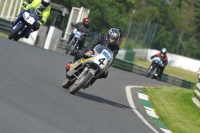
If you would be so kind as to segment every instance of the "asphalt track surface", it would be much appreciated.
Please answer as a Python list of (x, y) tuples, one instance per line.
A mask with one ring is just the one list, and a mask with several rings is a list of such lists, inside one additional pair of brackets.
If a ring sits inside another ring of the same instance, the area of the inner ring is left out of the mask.
[[(134, 86), (146, 86), (169, 85), (165, 83), (149, 79), (143, 76), (124, 71), (111, 67), (109, 70), (109, 76), (105, 79), (100, 79), (95, 82), (93, 86), (79, 92), (75, 95), (69, 94), (68, 90), (61, 87), (62, 82), (65, 78), (65, 72), (64, 65), (73, 59), (74, 57), (37, 47), (9, 40), (4, 38), (0, 38), (0, 118), (0, 133), (154, 133), (132, 110), (128, 102), (125, 87), (129, 85)], [(153, 127), (159, 132), (163, 132), (152, 122), (151, 122), (144, 109), (140, 103), (137, 94), (137, 88), (131, 89), (133, 98), (136, 108), (150, 124)]]

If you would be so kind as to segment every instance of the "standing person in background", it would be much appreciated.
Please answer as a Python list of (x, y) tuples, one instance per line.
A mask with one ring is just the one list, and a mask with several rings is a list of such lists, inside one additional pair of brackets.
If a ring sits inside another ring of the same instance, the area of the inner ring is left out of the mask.
[[(86, 17), (87, 18), (84, 18), (82, 22), (79, 22), (75, 24), (72, 24), (71, 26), (76, 28), (78, 32), (79, 31), (83, 33), (85, 33), (85, 35), (83, 35), (81, 40), (79, 42), (79, 49), (81, 50), (83, 47), (85, 42), (86, 36), (91, 36), (92, 34), (92, 27), (90, 25), (90, 18)], [(73, 32), (70, 36), (70, 37), (67, 43), (69, 44), (69, 43), (72, 39), (74, 37), (74, 33)]]

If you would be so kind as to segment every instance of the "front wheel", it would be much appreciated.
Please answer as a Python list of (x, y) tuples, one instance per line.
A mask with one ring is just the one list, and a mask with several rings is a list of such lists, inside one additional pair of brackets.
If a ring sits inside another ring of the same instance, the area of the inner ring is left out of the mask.
[(152, 70), (152, 66), (150, 66), (147, 72), (147, 77), (149, 78)]
[[(12, 31), (14, 32), (11, 32), (8, 38), (11, 39), (15, 36), (16, 36), (16, 34), (24, 27), (22, 26), (24, 25), (20, 24)], [(16, 39), (15, 38), (15, 40), (16, 40)]]
[(66, 89), (70, 86), (70, 81), (67, 79), (65, 79), (62, 84), (62, 87)]
[(153, 68), (150, 75), (152, 79), (155, 79), (156, 74), (155, 76), (157, 69), (158, 68), (154, 68), (154, 70)]
[(73, 44), (74, 43), (70, 42), (67, 47), (66, 52), (66, 54), (70, 55), (71, 52), (73, 47)]
[(72, 95), (73, 94), (80, 90), (88, 81), (89, 80), (91, 79), (92, 75), (90, 72), (88, 74), (84, 75), (79, 79), (78, 79), (69, 87), (69, 91)]

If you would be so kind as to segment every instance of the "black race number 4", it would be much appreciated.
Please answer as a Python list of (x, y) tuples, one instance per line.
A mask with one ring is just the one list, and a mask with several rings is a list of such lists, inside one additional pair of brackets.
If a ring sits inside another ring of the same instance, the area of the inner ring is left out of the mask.
[(99, 65), (104, 65), (105, 58), (102, 58), (97, 61), (99, 61)]

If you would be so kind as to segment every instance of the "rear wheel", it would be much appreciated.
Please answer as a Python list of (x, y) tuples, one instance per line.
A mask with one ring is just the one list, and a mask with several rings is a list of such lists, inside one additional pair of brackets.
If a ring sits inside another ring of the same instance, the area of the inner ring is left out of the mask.
[(88, 81), (92, 76), (92, 75), (93, 74), (89, 73), (85, 75), (84, 75), (79, 79), (74, 82), (69, 88), (69, 92), (72, 94), (73, 94), (80, 90)]
[[(24, 25), (20, 24), (12, 31), (14, 32), (11, 32), (8, 38), (11, 39), (15, 36), (16, 36), (16, 34), (24, 27), (22, 26)], [(15, 40), (17, 41), (16, 37)]]

